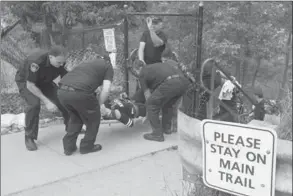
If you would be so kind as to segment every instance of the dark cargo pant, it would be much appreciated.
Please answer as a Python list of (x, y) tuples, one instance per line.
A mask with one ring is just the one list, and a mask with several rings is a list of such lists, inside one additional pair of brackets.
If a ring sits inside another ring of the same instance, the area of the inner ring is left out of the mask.
[[(147, 101), (147, 116), (150, 122), (153, 131), (153, 135), (159, 136), (163, 134), (164, 130), (168, 130), (171, 129), (174, 106), (187, 89), (190, 82), (185, 78), (174, 78), (165, 81), (156, 88), (152, 93), (150, 97)], [(161, 108), (162, 110), (162, 123), (160, 122), (159, 115)]]
[(67, 132), (63, 139), (64, 151), (69, 150), (69, 151), (73, 150), (76, 146), (77, 137), (81, 131), (83, 124), (87, 125), (86, 126), (86, 130), (85, 135), (80, 144), (80, 149), (92, 149), (97, 136), (100, 124), (101, 113), (100, 112), (100, 105), (94, 93), (88, 93), (80, 91), (70, 91), (59, 89), (58, 92), (58, 97), (62, 105), (68, 110), (70, 118), (68, 123), (68, 127)]
[[(36, 140), (38, 136), (39, 124), (39, 115), (41, 107), (40, 99), (28, 90), (25, 83), (18, 83), (19, 92), (21, 96), (25, 101), (27, 105), (26, 109), (25, 110), (25, 135), (28, 137)], [(61, 112), (63, 116), (65, 126), (66, 126), (69, 119), (69, 117), (68, 113), (65, 108), (61, 105), (60, 101), (58, 100), (57, 93), (58, 88), (56, 84), (52, 82), (52, 83), (45, 84), (38, 86), (39, 88), (42, 92), (48, 99), (54, 103)]]

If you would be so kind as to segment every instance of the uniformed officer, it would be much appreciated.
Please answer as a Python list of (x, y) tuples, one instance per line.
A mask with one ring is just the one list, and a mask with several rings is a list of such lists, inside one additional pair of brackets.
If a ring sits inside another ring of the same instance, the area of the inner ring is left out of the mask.
[[(140, 40), (138, 51), (138, 58), (142, 64), (143, 65), (147, 65), (157, 63), (161, 63), (162, 61), (162, 54), (166, 47), (167, 42), (167, 38), (166, 34), (162, 31), (163, 22), (161, 18), (159, 17), (153, 16), (147, 18), (147, 25), (148, 29), (144, 31)], [(144, 98), (142, 89), (140, 88), (141, 89), (137, 89), (137, 91), (133, 97), (131, 98), (134, 100), (139, 103), (143, 103), (145, 102), (145, 98)]]
[(44, 103), (47, 109), (52, 112), (57, 111), (57, 107), (61, 111), (64, 118), (65, 125), (67, 124), (68, 118), (68, 114), (66, 110), (62, 106), (58, 100), (57, 95), (57, 85), (52, 81), (59, 76), (63, 77), (67, 72), (64, 67), (65, 61), (65, 56), (63, 48), (58, 46), (54, 46), (49, 51), (41, 50), (30, 55), (25, 61), (23, 66), (19, 68), (16, 74), (15, 79), (18, 86), (20, 95), (26, 102), (28, 106), (25, 112), (25, 142), (26, 148), (30, 151), (38, 150), (34, 140), (37, 140), (38, 135), (39, 119), (39, 115), (41, 106), (40, 104), (40, 100)]
[(148, 30), (144, 31), (140, 40), (138, 52), (138, 59), (144, 63), (145, 64), (150, 64), (162, 62), (162, 59), (161, 59), (163, 51), (165, 50), (167, 41), (167, 37), (163, 31), (162, 30), (163, 22), (161, 18), (152, 16), (154, 17), (148, 17), (147, 20), (147, 24)]
[[(64, 155), (70, 155), (77, 150), (76, 141), (84, 123), (86, 126), (85, 137), (80, 141), (80, 153), (83, 154), (100, 151), (103, 147), (99, 144), (94, 144), (99, 129), (101, 116), (100, 107), (107, 100), (114, 72), (109, 57), (105, 56), (106, 57), (82, 63), (60, 80), (59, 85), (58, 96), (61, 102), (69, 112), (70, 117), (67, 132), (63, 139)], [(96, 97), (95, 92), (100, 85), (103, 85), (102, 90), (99, 96), (99, 101)]]
[[(148, 140), (159, 141), (164, 141), (163, 133), (170, 134), (172, 115), (173, 106), (180, 97), (184, 94), (188, 87), (191, 82), (185, 77), (181, 71), (172, 66), (167, 63), (157, 63), (142, 67), (140, 74), (140, 81), (146, 100), (147, 114), (147, 118), (149, 119), (152, 129), (152, 133), (146, 134), (145, 133), (144, 138)], [(159, 113), (162, 108), (162, 126), (160, 122)]]

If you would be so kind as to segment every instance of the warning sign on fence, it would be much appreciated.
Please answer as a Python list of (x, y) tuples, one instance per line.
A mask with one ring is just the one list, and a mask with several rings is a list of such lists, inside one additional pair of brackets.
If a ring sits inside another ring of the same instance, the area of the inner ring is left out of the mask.
[(109, 29), (103, 29), (103, 33), (104, 37), (106, 51), (110, 52), (110, 56), (109, 54), (111, 61), (112, 65), (115, 69), (116, 65), (116, 50), (115, 33), (115, 29), (113, 28)]
[(274, 196), (275, 188), (276, 148), (277, 136), (274, 130), (233, 123), (210, 120), (203, 120), (201, 127), (202, 131), (203, 157), (203, 180), (206, 186), (235, 195), (244, 196)]
[(109, 29), (103, 29), (103, 32), (105, 44), (106, 51), (111, 52), (116, 52), (116, 48), (115, 35), (115, 29), (113, 28)]

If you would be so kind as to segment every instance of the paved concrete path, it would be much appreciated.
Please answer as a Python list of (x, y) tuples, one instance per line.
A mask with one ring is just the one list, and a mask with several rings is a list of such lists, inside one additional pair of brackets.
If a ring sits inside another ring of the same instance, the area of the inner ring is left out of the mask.
[[(177, 145), (178, 138), (177, 134), (170, 135), (165, 137), (166, 141), (161, 143), (144, 140), (142, 136), (144, 132), (149, 132), (150, 128), (146, 125), (138, 124), (132, 128), (128, 128), (120, 123), (115, 123), (110, 125), (106, 124), (101, 124), (96, 143), (103, 145), (103, 150), (99, 152), (85, 155), (81, 155), (77, 152), (70, 157), (63, 155), (62, 138), (64, 135), (64, 125), (58, 125), (42, 128), (39, 133), (39, 137), (37, 142), (39, 149), (38, 151), (30, 152), (25, 149), (24, 140), (24, 133), (18, 133), (1, 136), (1, 195), (7, 195), (19, 192), (47, 184), (70, 178), (81, 174), (94, 172), (100, 169), (152, 153), (160, 151)], [(80, 135), (77, 143), (79, 146), (79, 141), (84, 136)]]
[(92, 172), (88, 172), (74, 177), (62, 180), (20, 192), (9, 196), (81, 196), (85, 195), (92, 196), (99, 196), (97, 195), (106, 196), (172, 196), (181, 195), (181, 180), (182, 176), (180, 159), (177, 151), (163, 151), (150, 155), (145, 156), (128, 161)]

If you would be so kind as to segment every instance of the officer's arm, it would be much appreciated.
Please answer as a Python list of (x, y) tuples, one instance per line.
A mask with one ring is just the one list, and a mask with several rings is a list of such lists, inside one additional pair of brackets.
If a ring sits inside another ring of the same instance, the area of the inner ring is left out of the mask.
[(49, 100), (41, 91), (35, 84), (29, 81), (27, 81), (26, 85), (28, 90), (31, 92), (36, 96), (41, 99), (44, 103), (49, 102)]
[(100, 98), (99, 99), (100, 105), (104, 104), (108, 97), (110, 90), (111, 84), (113, 79), (114, 73), (112, 66), (109, 66), (106, 72), (104, 77), (102, 90), (100, 94)]
[(147, 33), (149, 32), (145, 31), (142, 36), (140, 40), (138, 51), (138, 59), (144, 62), (144, 51), (146, 43), (147, 37)]
[(60, 70), (59, 74), (61, 78), (69, 72), (65, 69), (65, 65), (64, 64), (61, 68), (60, 66)]
[(37, 80), (39, 75), (39, 66), (38, 64), (26, 61), (27, 65), (28, 67), (29, 65), (27, 81), (26, 83), (27, 89), (31, 92), (36, 96), (40, 98), (44, 103), (48, 102), (49, 100), (41, 91), (36, 85)]
[(153, 31), (150, 31), (150, 35), (152, 40), (155, 47), (158, 47), (166, 44), (167, 40), (167, 38), (165, 34), (161, 31), (160, 31), (157, 33)]

